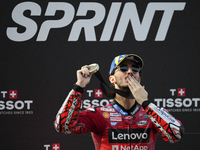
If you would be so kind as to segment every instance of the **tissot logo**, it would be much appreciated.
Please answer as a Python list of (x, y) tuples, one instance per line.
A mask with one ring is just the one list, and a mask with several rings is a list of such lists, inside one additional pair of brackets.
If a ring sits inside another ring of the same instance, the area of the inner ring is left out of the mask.
[[(140, 128), (142, 129), (129, 129), (129, 130), (127, 129), (109, 129), (108, 131), (109, 139), (109, 143), (131, 143), (129, 142), (134, 143), (145, 143), (149, 141), (150, 134), (150, 130), (152, 129), (148, 128), (145, 128), (147, 129)], [(130, 130), (131, 130), (130, 134), (129, 131)]]
[(185, 88), (176, 88), (178, 89), (172, 88), (174, 89), (169, 89), (169, 97), (167, 98), (155, 98), (154, 101), (158, 107), (162, 107), (166, 108), (169, 112), (200, 112), (200, 107), (199, 109), (200, 102), (200, 98), (198, 97), (194, 98), (194, 97), (191, 98), (192, 95), (189, 93), (187, 92), (190, 91)]
[(89, 90), (88, 88), (85, 93), (86, 99), (83, 99), (81, 107), (81, 109), (86, 109), (90, 107), (94, 107), (105, 106), (112, 102), (114, 100), (112, 99), (108, 99), (104, 98), (104, 95), (101, 89), (95, 89)]
[[(45, 150), (60, 150), (60, 143), (54, 143), (51, 145), (52, 144), (45, 144), (44, 146)], [(52, 146), (52, 149), (51, 147)]]
[[(21, 98), (22, 97), (18, 95), (18, 90), (10, 90), (6, 91), (2, 90), (4, 91), (0, 91), (0, 96), (1, 94), (0, 101), (0, 115), (5, 115), (10, 114), (8, 115), (14, 114), (18, 115), (18, 114), (22, 115), (27, 114), (33, 114), (32, 108), (33, 102), (33, 100), (31, 99), (22, 100)], [(17, 98), (21, 97), (20, 98), (20, 99)], [(21, 93), (20, 95), (22, 95)]]

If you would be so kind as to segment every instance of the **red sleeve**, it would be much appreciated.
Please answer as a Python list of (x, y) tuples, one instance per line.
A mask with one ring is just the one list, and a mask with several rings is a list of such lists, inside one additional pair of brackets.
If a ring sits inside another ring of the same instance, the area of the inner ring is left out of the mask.
[(54, 121), (54, 126), (57, 132), (60, 132), (66, 134), (79, 134), (89, 132), (89, 131), (94, 132), (99, 132), (103, 131), (104, 126), (101, 121), (103, 117), (98, 112), (97, 113), (95, 108), (91, 107), (86, 110), (79, 113), (80, 108), (81, 104), (82, 93), (74, 90), (71, 90), (59, 111), (58, 111), (55, 122)]
[(89, 130), (85, 125), (84, 123), (79, 122), (79, 112), (81, 104), (82, 93), (80, 92), (74, 91), (76, 90), (71, 90), (71, 91), (68, 95), (62, 106), (58, 112), (56, 119), (54, 123), (54, 126), (57, 132), (60, 132), (66, 134), (77, 133), (75, 134), (81, 133), (85, 133), (89, 131)]
[(184, 129), (181, 122), (173, 117), (174, 116), (171, 116), (166, 109), (157, 107), (157, 106), (152, 103), (150, 103), (145, 109), (146, 112), (148, 116), (154, 124), (157, 129), (161, 135), (165, 142), (166, 141), (172, 143), (174, 143), (178, 141), (182, 138), (184, 131)]

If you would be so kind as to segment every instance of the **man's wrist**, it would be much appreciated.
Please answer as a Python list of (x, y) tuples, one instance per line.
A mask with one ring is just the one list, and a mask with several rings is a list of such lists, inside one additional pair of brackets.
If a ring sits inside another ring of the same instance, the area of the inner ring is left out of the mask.
[(75, 84), (83, 88), (87, 87), (85, 86), (87, 85), (83, 82), (77, 81)]
[(82, 93), (84, 92), (84, 88), (76, 84), (74, 84), (73, 89), (75, 91)]
[(148, 100), (147, 100), (143, 102), (142, 105), (143, 109), (147, 109), (146, 108), (151, 102)]

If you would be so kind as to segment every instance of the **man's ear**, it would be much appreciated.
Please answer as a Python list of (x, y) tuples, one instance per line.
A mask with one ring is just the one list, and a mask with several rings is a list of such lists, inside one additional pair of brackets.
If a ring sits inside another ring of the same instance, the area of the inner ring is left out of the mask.
[(110, 76), (109, 79), (111, 83), (115, 83), (115, 79), (114, 76)]

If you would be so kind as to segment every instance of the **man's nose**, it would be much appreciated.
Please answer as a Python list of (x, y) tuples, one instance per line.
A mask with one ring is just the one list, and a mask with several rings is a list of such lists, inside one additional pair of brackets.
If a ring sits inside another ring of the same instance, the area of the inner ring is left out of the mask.
[(134, 73), (132, 69), (130, 68), (132, 67), (128, 67), (127, 73), (130, 75), (133, 75)]

